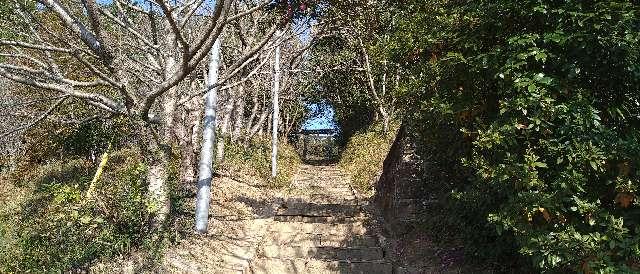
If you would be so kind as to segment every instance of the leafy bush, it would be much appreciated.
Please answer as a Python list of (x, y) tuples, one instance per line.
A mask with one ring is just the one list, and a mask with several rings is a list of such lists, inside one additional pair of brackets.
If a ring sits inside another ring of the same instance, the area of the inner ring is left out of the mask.
[(271, 177), (271, 141), (267, 139), (254, 138), (245, 145), (237, 142), (231, 142), (229, 138), (225, 138), (225, 155), (223, 163), (219, 163), (219, 169), (233, 176), (248, 177), (245, 179), (257, 179), (268, 184), (273, 187), (282, 187), (288, 185), (297, 171), (301, 162), (300, 158), (295, 149), (290, 145), (286, 143), (280, 143), (278, 149), (278, 174), (275, 182)]
[(388, 133), (383, 132), (382, 128), (382, 124), (378, 123), (372, 125), (364, 130), (359, 131), (352, 136), (341, 154), (339, 165), (341, 169), (350, 175), (353, 185), (361, 191), (371, 191), (373, 186), (374, 181), (380, 174), (383, 163), (392, 144), (395, 137), (395, 133), (399, 125), (395, 122)]
[(394, 35), (390, 40), (389, 55), (414, 75), (404, 85), (402, 94), (423, 143), (422, 153), (427, 165), (425, 182), (438, 185), (443, 193), (450, 193), (444, 215), (477, 244), (475, 253), (507, 254), (513, 249), (530, 259), (539, 270), (552, 272), (621, 273), (640, 271), (640, 205), (638, 197), (640, 182), (640, 64), (639, 60), (640, 10), (634, 1), (446, 1), (428, 2), (412, 1), (396, 7), (401, 19), (394, 26)]
[[(58, 161), (40, 167), (30, 176), (23, 178), (24, 182), (17, 184), (29, 189), (31, 193), (25, 196), (14, 211), (2, 214), (3, 224), (0, 230), (3, 243), (10, 243), (0, 247), (0, 269), (4, 272), (59, 272), (86, 267), (92, 261), (101, 257), (108, 257), (130, 251), (143, 243), (147, 234), (150, 215), (145, 196), (145, 181), (146, 167), (141, 163), (139, 153), (133, 150), (123, 150), (114, 152), (101, 178), (95, 186), (95, 193), (92, 199), (87, 199), (86, 192), (96, 167), (83, 160)], [(15, 183), (6, 181), (2, 184)], [(11, 197), (15, 203), (16, 197)]]

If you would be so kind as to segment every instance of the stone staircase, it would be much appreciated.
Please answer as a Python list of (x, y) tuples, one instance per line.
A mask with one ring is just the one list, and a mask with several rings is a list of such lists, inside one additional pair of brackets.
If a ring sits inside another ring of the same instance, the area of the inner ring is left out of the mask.
[(294, 180), (290, 196), (278, 211), (263, 240), (258, 249), (257, 255), (250, 264), (246, 272), (251, 273), (392, 273), (393, 268), (378, 240), (374, 229), (356, 194), (351, 187), (347, 176), (342, 175), (336, 167), (304, 166)]

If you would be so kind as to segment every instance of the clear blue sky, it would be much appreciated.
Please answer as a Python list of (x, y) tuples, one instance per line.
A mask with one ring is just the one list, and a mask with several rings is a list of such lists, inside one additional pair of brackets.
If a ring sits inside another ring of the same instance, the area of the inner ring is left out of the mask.
[(310, 104), (307, 106), (311, 113), (310, 118), (306, 120), (303, 124), (301, 128), (305, 130), (324, 129), (333, 129), (337, 128), (334, 122), (334, 118), (335, 114), (334, 109), (329, 105), (324, 105), (321, 107), (317, 104)]

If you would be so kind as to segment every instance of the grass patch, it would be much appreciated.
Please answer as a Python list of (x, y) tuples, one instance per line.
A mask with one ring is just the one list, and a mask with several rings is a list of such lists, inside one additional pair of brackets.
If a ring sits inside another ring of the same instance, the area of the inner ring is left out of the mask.
[(225, 156), (224, 161), (218, 167), (219, 170), (233, 177), (238, 177), (245, 180), (258, 180), (266, 184), (271, 187), (278, 188), (288, 186), (302, 162), (294, 147), (286, 143), (280, 143), (278, 149), (278, 175), (274, 181), (271, 177), (271, 140), (256, 138), (246, 144), (242, 144), (235, 142), (226, 141)]
[(360, 191), (365, 192), (369, 192), (373, 189), (373, 185), (382, 171), (383, 163), (395, 138), (396, 132), (400, 125), (398, 122), (392, 123), (388, 132), (383, 132), (381, 124), (374, 124), (363, 130), (357, 132), (350, 138), (342, 154), (338, 165), (344, 171), (350, 175), (353, 185)]
[(94, 199), (87, 201), (85, 194), (96, 167), (85, 160), (73, 159), (52, 162), (26, 171), (20, 176), (4, 176), (1, 181), (0, 202), (0, 272), (7, 273), (46, 272), (64, 272), (74, 269), (86, 269), (95, 260), (128, 253), (141, 247), (144, 243), (148, 243), (150, 213), (148, 209), (145, 180), (146, 168), (141, 161), (140, 153), (135, 150), (122, 150), (114, 152), (100, 180), (96, 185)]

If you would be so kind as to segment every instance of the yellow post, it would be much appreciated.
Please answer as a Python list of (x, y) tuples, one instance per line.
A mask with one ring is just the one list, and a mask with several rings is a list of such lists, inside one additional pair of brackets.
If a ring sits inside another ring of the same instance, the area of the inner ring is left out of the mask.
[(95, 190), (95, 185), (98, 181), (101, 176), (109, 158), (109, 154), (112, 147), (111, 143), (108, 148), (103, 154), (101, 160), (101, 161), (95, 174), (91, 182), (88, 190), (86, 194), (86, 196), (88, 199), (92, 198), (93, 194)]

